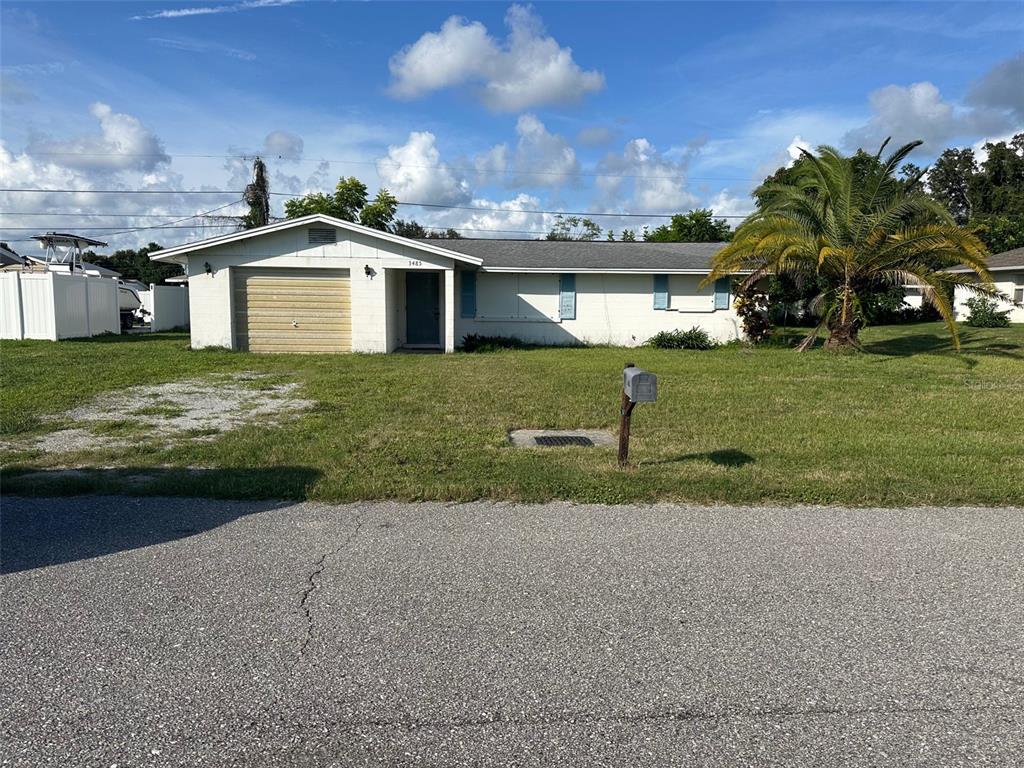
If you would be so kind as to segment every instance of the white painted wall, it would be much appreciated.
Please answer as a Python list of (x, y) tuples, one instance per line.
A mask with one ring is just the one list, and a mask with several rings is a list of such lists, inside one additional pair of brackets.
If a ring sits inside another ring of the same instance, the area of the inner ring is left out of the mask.
[(576, 273), (576, 319), (558, 320), (559, 274), (516, 274), (477, 272), (477, 317), (470, 319), (461, 317), (461, 270), (456, 273), (455, 341), (458, 345), (466, 334), (514, 336), (529, 342), (544, 344), (566, 344), (579, 343), (635, 346), (643, 343), (659, 331), (686, 330), (698, 325), (721, 343), (741, 338), (741, 325), (733, 308), (722, 310), (714, 310), (714, 287), (698, 288), (703, 276), (687, 275), (669, 275), (670, 309), (654, 310), (653, 275)]
[(25, 338), (54, 340), (120, 332), (117, 282), (111, 279), (51, 272), (29, 273), (7, 272), (0, 276), (0, 337), (15, 339)]
[[(337, 228), (337, 243), (325, 245), (309, 245), (307, 226), (273, 232), (201, 251), (187, 258), (190, 290), (190, 323), (193, 348), (233, 345), (231, 293), (231, 269), (237, 267), (308, 269), (348, 269), (350, 273), (352, 318), (352, 345), (354, 351), (380, 353), (396, 348), (396, 337), (404, 333), (404, 320), (399, 324), (397, 316), (388, 310), (388, 297), (394, 298), (398, 289), (388, 275), (390, 270), (452, 270), (455, 262), (449, 258), (424, 252), (410, 246), (381, 240), (370, 235)], [(312, 228), (326, 228), (324, 223), (312, 223)], [(207, 274), (205, 264), (210, 265), (213, 274)], [(374, 274), (368, 276), (364, 271), (368, 266)]]
[[(1024, 290), (1024, 272), (996, 271), (991, 273), (994, 279), (996, 288), (1012, 298), (1016, 296), (1018, 291)], [(956, 319), (960, 321), (966, 321), (970, 314), (965, 301), (975, 295), (966, 289), (958, 287), (954, 293), (954, 308)], [(1010, 323), (1024, 323), (1024, 307), (1019, 307), (1009, 302), (1002, 301), (997, 303), (1000, 310), (1010, 310)]]
[(149, 305), (145, 308), (152, 313), (150, 320), (152, 332), (190, 326), (189, 290), (187, 286), (162, 286), (152, 285), (144, 302), (144, 307), (148, 300)]

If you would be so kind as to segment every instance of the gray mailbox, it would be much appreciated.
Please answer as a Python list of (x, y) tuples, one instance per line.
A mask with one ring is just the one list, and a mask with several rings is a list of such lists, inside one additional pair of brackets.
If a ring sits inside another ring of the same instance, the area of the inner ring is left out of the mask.
[(657, 395), (657, 378), (655, 374), (646, 371), (635, 367), (626, 367), (623, 372), (623, 385), (624, 393), (631, 403), (640, 403), (655, 402)]

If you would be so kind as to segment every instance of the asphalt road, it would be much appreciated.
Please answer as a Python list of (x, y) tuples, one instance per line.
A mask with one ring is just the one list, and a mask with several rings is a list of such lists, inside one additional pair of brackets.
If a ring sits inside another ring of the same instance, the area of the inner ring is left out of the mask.
[(895, 510), (396, 504), (332, 506), (121, 498), (3, 499), (0, 535), (0, 764), (24, 766), (540, 766), (941, 766), (1024, 765), (1024, 509)]

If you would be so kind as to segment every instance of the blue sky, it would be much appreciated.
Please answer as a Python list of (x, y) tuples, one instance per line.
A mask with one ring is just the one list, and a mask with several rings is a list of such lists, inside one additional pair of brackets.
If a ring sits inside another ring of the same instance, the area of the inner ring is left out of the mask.
[[(1024, 3), (536, 3), (350, 3), (237, 0), (176, 3), (4, 3), (2, 7), (2, 186), (75, 189), (242, 190), (253, 153), (268, 158), (273, 191), (293, 193), (330, 188), (339, 175), (357, 175), (374, 189), (385, 184), (404, 201), (463, 206), (450, 209), (401, 208), (400, 216), (481, 236), (526, 236), (549, 227), (551, 216), (518, 212), (532, 209), (598, 211), (605, 227), (638, 226), (646, 221), (613, 214), (671, 212), (704, 205), (734, 217), (750, 211), (749, 192), (766, 174), (789, 161), (796, 146), (831, 143), (848, 150), (875, 146), (884, 136), (927, 141), (915, 160), (924, 164), (945, 147), (1004, 137), (1024, 127)], [(230, 203), (227, 195), (0, 194), (0, 235), (10, 241), (27, 237), (26, 227), (104, 232), (149, 225)], [(108, 237), (116, 247), (154, 239), (171, 244), (215, 231), (209, 227), (132, 232)]]

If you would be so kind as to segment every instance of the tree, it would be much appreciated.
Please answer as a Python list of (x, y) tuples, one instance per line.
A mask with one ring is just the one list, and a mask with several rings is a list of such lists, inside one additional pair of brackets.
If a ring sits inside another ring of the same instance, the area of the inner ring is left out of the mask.
[(673, 215), (669, 225), (662, 225), (649, 232), (644, 233), (644, 240), (655, 242), (723, 242), (729, 240), (731, 233), (728, 223), (723, 219), (713, 219), (713, 212), (708, 209), (696, 209), (684, 214)]
[(927, 173), (928, 186), (931, 196), (944, 206), (958, 223), (965, 224), (971, 217), (970, 189), (972, 176), (978, 171), (973, 152), (969, 147), (963, 149), (947, 149), (938, 157)]
[(606, 234), (606, 241), (611, 242), (615, 241), (615, 234), (613, 229), (609, 228)]
[(119, 249), (109, 256), (97, 256), (87, 260), (100, 266), (115, 270), (121, 274), (122, 279), (135, 279), (147, 284), (159, 284), (170, 277), (184, 274), (181, 265), (164, 262), (154, 262), (149, 258), (149, 254), (163, 249), (161, 245), (151, 242), (147, 246), (137, 249)]
[[(882, 160), (886, 141), (870, 163), (841, 155), (834, 147), (819, 146), (817, 156), (802, 150), (803, 161), (787, 183), (773, 184), (763, 191), (768, 202), (743, 222), (730, 243), (713, 258), (713, 268), (704, 284), (735, 273), (750, 272), (739, 287), (741, 291), (770, 275), (787, 275), (805, 281), (817, 280), (823, 288), (810, 304), (821, 321), (798, 348), (807, 350), (823, 326), (829, 330), (826, 348), (840, 350), (859, 346), (858, 333), (865, 322), (864, 299), (890, 286), (912, 284), (921, 288), (924, 301), (934, 306), (946, 324), (956, 349), (960, 343), (953, 316), (951, 292), (958, 285), (983, 295), (999, 296), (987, 269), (985, 245), (968, 229), (958, 226), (948, 211), (918, 189), (910, 188), (893, 173), (920, 141), (909, 143)], [(980, 283), (972, 275), (943, 271), (961, 262), (977, 273)]]
[(636, 236), (634, 231), (629, 229), (623, 229), (620, 236), (620, 240), (623, 242), (636, 242)]
[(319, 213), (329, 215), (342, 220), (361, 223), (365, 226), (389, 232), (399, 201), (386, 189), (380, 189), (374, 199), (368, 202), (368, 191), (366, 185), (355, 177), (341, 177), (338, 182), (332, 195), (317, 192), (286, 201), (285, 212), (287, 218), (294, 218)]
[(396, 213), (398, 202), (397, 198), (385, 189), (380, 189), (373, 201), (363, 206), (359, 214), (359, 220), (362, 225), (384, 231), (388, 231)]
[(427, 237), (430, 239), (463, 239), (461, 234), (453, 228), (449, 227), (443, 231), (439, 231), (433, 230), (428, 233)]
[(246, 186), (243, 195), (244, 200), (249, 206), (249, 212), (241, 218), (243, 229), (250, 229), (266, 225), (270, 220), (270, 200), (269, 183), (266, 172), (266, 167), (261, 158), (257, 157), (254, 161), (253, 168), (253, 181)]
[(598, 239), (602, 233), (601, 227), (590, 219), (573, 216), (568, 217), (558, 214), (550, 232), (546, 236), (546, 240), (569, 240), (592, 241)]
[(392, 227), (392, 232), (397, 235), (409, 238), (424, 238), (428, 237), (426, 229), (415, 220), (405, 221), (401, 219), (397, 219)]

